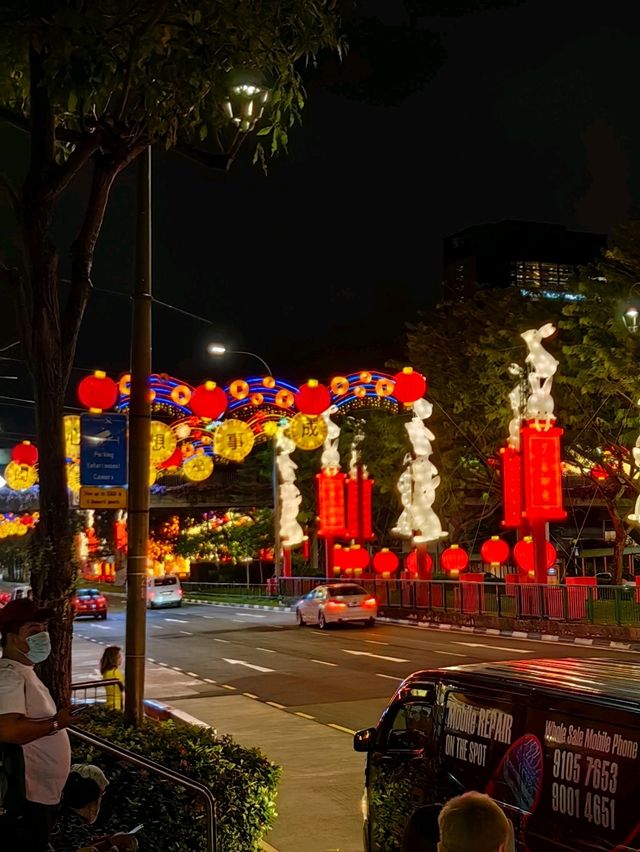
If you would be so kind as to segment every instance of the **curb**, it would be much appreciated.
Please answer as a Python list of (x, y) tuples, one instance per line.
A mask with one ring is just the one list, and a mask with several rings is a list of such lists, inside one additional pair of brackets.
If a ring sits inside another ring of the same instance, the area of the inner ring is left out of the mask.
[(185, 603), (213, 605), (212, 606), (232, 607), (237, 609), (241, 608), (256, 609), (265, 611), (284, 612), (294, 612), (293, 608), (290, 606), (274, 606), (251, 604), (238, 604), (190, 598), (189, 599), (183, 598)]

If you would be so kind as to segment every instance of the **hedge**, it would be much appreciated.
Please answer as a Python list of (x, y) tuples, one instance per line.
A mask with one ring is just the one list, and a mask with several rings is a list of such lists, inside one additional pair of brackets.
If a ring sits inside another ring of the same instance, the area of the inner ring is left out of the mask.
[[(83, 717), (82, 730), (148, 758), (207, 785), (217, 800), (218, 819), (217, 826), (218, 848), (224, 852), (252, 852), (258, 848), (259, 841), (271, 827), (277, 815), (275, 803), (281, 768), (270, 761), (257, 749), (240, 747), (231, 737), (197, 726), (145, 720), (140, 728), (128, 727), (121, 712), (94, 707)], [(110, 783), (102, 802), (101, 812), (95, 827), (97, 834), (127, 831), (139, 823), (145, 824), (137, 836), (144, 852), (198, 852), (206, 850), (206, 810), (202, 798), (178, 786), (72, 738), (74, 763), (95, 763), (103, 769)]]

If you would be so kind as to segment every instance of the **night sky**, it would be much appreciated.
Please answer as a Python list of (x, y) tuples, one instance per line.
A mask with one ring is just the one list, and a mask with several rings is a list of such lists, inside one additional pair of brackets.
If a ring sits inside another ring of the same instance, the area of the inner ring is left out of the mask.
[[(260, 354), (281, 378), (301, 381), (364, 368), (383, 368), (387, 358), (404, 358), (403, 323), (440, 296), (441, 242), (445, 235), (477, 223), (514, 219), (557, 222), (573, 228), (606, 233), (613, 225), (637, 213), (639, 175), (632, 154), (640, 150), (640, 123), (636, 92), (640, 36), (632, 18), (634, 4), (619, 0), (593, 5), (567, 0), (530, 0), (518, 6), (452, 18), (421, 19), (420, 24), (440, 34), (444, 62), (429, 83), (397, 105), (376, 106), (348, 98), (326, 86), (336, 73), (324, 66), (310, 84), (303, 125), (290, 133), (290, 154), (269, 162), (268, 177), (251, 164), (247, 145), (228, 174), (215, 174), (174, 154), (154, 153), (154, 288), (156, 297), (211, 319), (212, 327), (157, 307), (154, 322), (154, 369), (194, 381), (209, 377), (220, 381), (262, 370), (254, 359), (240, 356), (212, 362), (204, 347), (213, 338)], [(134, 169), (119, 178), (97, 254), (93, 277), (95, 286), (128, 293), (132, 289), (135, 194)], [(76, 364), (125, 372), (129, 363), (129, 300), (97, 291), (87, 313)], [(394, 25), (406, 21), (402, 2), (388, 0), (361, 4), (362, 10)], [(367, 58), (355, 51), (342, 73), (348, 79), (371, 70)], [(2, 130), (2, 160), (14, 163), (20, 158), (15, 139)], [(1, 392), (27, 397), (27, 386), (4, 380)], [(75, 213), (71, 198), (58, 225), (64, 235)], [(25, 376), (20, 365), (4, 361), (3, 372)], [(8, 218), (4, 210), (0, 219), (6, 244)], [(15, 340), (6, 324), (0, 342)], [(5, 422), (13, 413), (0, 407)]]

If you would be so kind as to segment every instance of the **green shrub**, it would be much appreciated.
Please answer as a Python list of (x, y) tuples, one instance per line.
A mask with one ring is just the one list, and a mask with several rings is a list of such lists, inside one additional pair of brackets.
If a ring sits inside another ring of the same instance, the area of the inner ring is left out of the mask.
[[(272, 763), (258, 749), (241, 747), (228, 736), (218, 736), (210, 729), (170, 722), (145, 721), (139, 729), (128, 726), (120, 712), (94, 707), (89, 710), (82, 725), (84, 730), (207, 785), (217, 801), (218, 820), (217, 825), (218, 847), (224, 852), (249, 852), (258, 848), (258, 842), (272, 825), (276, 816), (275, 801), (281, 768)], [(206, 849), (206, 810), (202, 798), (185, 789), (72, 738), (73, 762), (95, 763), (103, 769), (110, 782), (96, 827), (97, 834), (128, 830), (140, 822), (145, 826), (139, 834), (140, 848), (146, 852), (198, 852)]]

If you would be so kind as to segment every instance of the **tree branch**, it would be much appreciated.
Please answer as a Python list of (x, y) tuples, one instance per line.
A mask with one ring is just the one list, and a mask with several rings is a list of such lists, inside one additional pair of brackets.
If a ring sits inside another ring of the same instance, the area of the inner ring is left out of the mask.
[(32, 43), (29, 48), (30, 67), (31, 145), (30, 169), (26, 180), (34, 187), (43, 182), (54, 164), (55, 144), (55, 123), (53, 111), (50, 103), (44, 68), (44, 58), (42, 53), (38, 52)]
[(134, 33), (130, 43), (130, 49), (125, 73), (120, 107), (118, 111), (118, 121), (122, 121), (124, 115), (126, 111), (131, 85), (131, 79), (137, 50), (143, 37), (154, 28), (164, 14), (168, 5), (166, 0), (159, 2), (150, 18), (141, 24)]
[(4, 108), (0, 108), (0, 121), (21, 131), (29, 133), (31, 129), (31, 125), (29, 120), (23, 116), (13, 112), (13, 111), (3, 107)]
[(214, 154), (197, 149), (183, 142), (178, 142), (172, 150), (177, 153), (199, 164), (212, 169), (224, 171), (228, 171), (233, 160), (229, 154)]
[(98, 132), (85, 136), (76, 146), (64, 164), (55, 168), (53, 177), (47, 182), (45, 191), (53, 199), (63, 192), (101, 146)]

